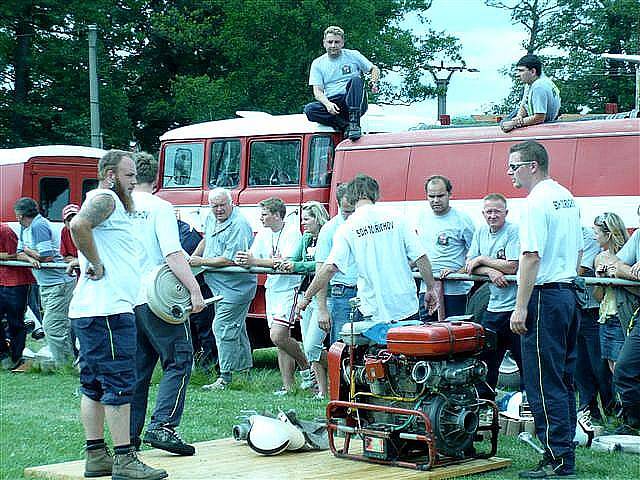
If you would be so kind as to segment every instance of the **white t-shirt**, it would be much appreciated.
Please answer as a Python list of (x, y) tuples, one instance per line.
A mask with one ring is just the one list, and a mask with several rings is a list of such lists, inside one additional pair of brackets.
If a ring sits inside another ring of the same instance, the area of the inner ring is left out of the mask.
[(332, 249), (325, 263), (332, 264), (342, 272), (348, 271), (350, 265), (355, 262), (358, 273), (358, 295), (361, 301), (360, 310), (363, 315), (372, 317), (374, 321), (387, 322), (406, 318), (418, 312), (418, 304), (415, 281), (408, 263), (426, 255), (417, 236), (395, 211), (380, 205), (365, 205), (359, 207), (336, 232)]
[(86, 277), (88, 262), (80, 250), (78, 254), (81, 274), (73, 294), (69, 309), (69, 318), (76, 318), (113, 315), (123, 313), (132, 313), (139, 291), (141, 270), (140, 266), (141, 246), (133, 234), (133, 224), (122, 203), (113, 191), (105, 189), (96, 189), (87, 193), (87, 201), (94, 196), (104, 193), (115, 198), (115, 210), (106, 220), (95, 227), (92, 232), (97, 251), (104, 266), (104, 276), (98, 280), (91, 280)]
[[(298, 248), (302, 238), (299, 228), (294, 225), (286, 225), (278, 232), (274, 232), (269, 228), (264, 228), (257, 233), (250, 250), (251, 254), (256, 258), (266, 259), (276, 257), (280, 257), (284, 259), (292, 257)], [(279, 292), (291, 290), (298, 287), (303, 277), (299, 275), (292, 275), (272, 274), (267, 276), (265, 287), (268, 291)]]
[(520, 230), (520, 252), (537, 252), (541, 259), (535, 285), (553, 282), (571, 282), (577, 275), (578, 254), (584, 247), (579, 208), (572, 194), (564, 187), (551, 179), (547, 179), (538, 183), (530, 192), (519, 222)]
[(135, 210), (130, 215), (134, 227), (133, 233), (140, 243), (143, 249), (140, 261), (142, 268), (141, 272), (143, 284), (138, 296), (136, 305), (147, 303), (147, 286), (152, 280), (151, 275), (156, 267), (165, 263), (166, 256), (173, 253), (182, 251), (179, 236), (177, 222), (172, 205), (166, 201), (149, 193), (133, 191), (133, 197)]

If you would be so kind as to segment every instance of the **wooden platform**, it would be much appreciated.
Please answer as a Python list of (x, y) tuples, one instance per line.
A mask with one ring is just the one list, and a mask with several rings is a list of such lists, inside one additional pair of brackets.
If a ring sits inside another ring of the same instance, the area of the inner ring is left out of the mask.
[[(166, 469), (171, 480), (226, 479), (334, 479), (339, 475), (345, 478), (373, 478), (377, 480), (392, 479), (443, 479), (503, 468), (511, 465), (511, 460), (496, 457), (486, 460), (475, 459), (463, 464), (440, 468), (425, 472), (402, 468), (377, 465), (369, 463), (336, 458), (328, 451), (304, 452), (288, 452), (272, 457), (261, 456), (252, 451), (244, 442), (237, 442), (229, 438), (197, 443), (195, 457), (179, 457), (160, 450), (149, 450), (141, 452), (140, 457), (151, 466)], [(24, 474), (26, 479), (73, 480), (83, 480), (84, 460), (26, 468)], [(111, 477), (99, 477), (106, 480)]]

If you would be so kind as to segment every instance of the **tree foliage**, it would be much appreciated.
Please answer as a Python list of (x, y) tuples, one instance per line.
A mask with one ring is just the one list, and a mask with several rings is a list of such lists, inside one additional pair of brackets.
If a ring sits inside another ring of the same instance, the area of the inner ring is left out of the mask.
[[(543, 70), (555, 80), (561, 91), (562, 103), (561, 113), (578, 113), (585, 107), (594, 112), (603, 112), (605, 103), (618, 103), (620, 111), (631, 110), (634, 105), (634, 65), (601, 59), (601, 53), (626, 54), (638, 54), (640, 50), (640, 0), (517, 0), (507, 1), (485, 0), (486, 5), (511, 10), (512, 23), (524, 25), (529, 37), (523, 42), (523, 48), (529, 53), (538, 54), (543, 60)], [(514, 84), (509, 96), (499, 105), (494, 106), (493, 113), (506, 113), (512, 110), (521, 96), (522, 86)], [(543, 55), (541, 51), (555, 53)]]
[(431, 30), (421, 39), (398, 26), (408, 12), (417, 12), (424, 23), (432, 0), (351, 0), (347, 2), (320, 0), (100, 0), (35, 1), (5, 0), (0, 5), (0, 144), (14, 146), (54, 143), (89, 144), (89, 107), (87, 25), (97, 24), (99, 41), (98, 59), (102, 128), (105, 147), (124, 147), (135, 137), (146, 150), (157, 147), (159, 135), (170, 128), (185, 124), (231, 117), (236, 110), (260, 110), (275, 114), (296, 113), (312, 98), (307, 81), (310, 62), (323, 52), (321, 40), (323, 28), (331, 24), (345, 27), (347, 47), (358, 49), (384, 71), (399, 73), (400, 83), (385, 83), (379, 100), (390, 102), (421, 100), (435, 93), (423, 76), (425, 66), (436, 57), (459, 61), (459, 46), (456, 38)]

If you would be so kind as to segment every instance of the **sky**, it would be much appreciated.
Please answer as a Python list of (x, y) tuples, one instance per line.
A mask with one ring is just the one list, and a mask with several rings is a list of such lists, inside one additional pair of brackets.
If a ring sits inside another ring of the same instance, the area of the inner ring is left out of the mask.
[[(434, 0), (433, 5), (427, 12), (431, 28), (437, 31), (443, 30), (459, 38), (462, 48), (462, 57), (466, 63), (467, 67), (480, 69), (477, 73), (455, 72), (451, 78), (447, 94), (447, 113), (453, 116), (467, 116), (473, 114), (481, 114), (493, 103), (498, 103), (509, 93), (511, 80), (498, 71), (509, 65), (526, 53), (522, 47), (522, 42), (527, 36), (522, 26), (511, 24), (509, 11), (486, 6), (482, 0)], [(391, 113), (406, 113), (431, 120), (435, 120), (437, 116), (437, 99), (434, 98), (405, 107), (383, 107)], [(412, 29), (416, 34), (420, 34), (420, 25), (413, 17), (407, 17), (403, 27)]]

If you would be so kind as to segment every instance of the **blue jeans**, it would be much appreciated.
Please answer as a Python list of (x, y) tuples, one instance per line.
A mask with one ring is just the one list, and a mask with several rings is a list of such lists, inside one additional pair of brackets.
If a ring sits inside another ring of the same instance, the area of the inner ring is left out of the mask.
[(357, 296), (357, 288), (354, 286), (350, 286), (339, 284), (333, 284), (329, 286), (327, 302), (331, 320), (330, 337), (330, 343), (333, 344), (338, 340), (339, 334), (343, 326), (350, 322), (351, 307), (348, 300)]
[(339, 115), (334, 115), (330, 114), (322, 103), (315, 101), (305, 105), (304, 111), (309, 121), (316, 122), (342, 130), (349, 121), (349, 111), (358, 110), (360, 116), (364, 115), (368, 107), (366, 94), (364, 92), (364, 83), (361, 77), (354, 77), (348, 83), (346, 93), (329, 97), (328, 99), (339, 107), (340, 111)]
[(139, 438), (144, 427), (150, 383), (156, 363), (160, 360), (163, 374), (159, 384), (155, 407), (149, 425), (149, 429), (165, 425), (174, 428), (178, 426), (184, 409), (184, 402), (192, 368), (193, 352), (190, 336), (189, 321), (177, 325), (168, 323), (155, 316), (147, 304), (135, 307), (135, 313), (137, 332), (137, 345), (135, 362), (137, 377), (131, 408), (131, 435), (133, 439)]
[(636, 428), (640, 428), (640, 323), (637, 319), (635, 324), (631, 331), (626, 338), (625, 342), (616, 364), (614, 376), (614, 382), (617, 390), (619, 391), (626, 421)]

